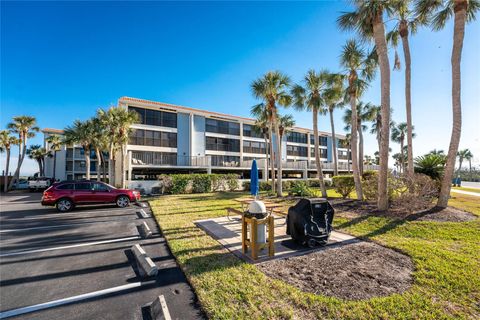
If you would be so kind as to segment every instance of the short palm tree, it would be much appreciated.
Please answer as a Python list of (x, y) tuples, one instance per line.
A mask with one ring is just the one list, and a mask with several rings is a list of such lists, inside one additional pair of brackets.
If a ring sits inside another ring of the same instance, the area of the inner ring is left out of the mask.
[(7, 130), (1, 130), (0, 133), (0, 152), (5, 152), (6, 154), (6, 165), (4, 177), (4, 192), (8, 192), (8, 175), (10, 162), (11, 152), (11, 147), (18, 144), (19, 142), (17, 138), (11, 135), (9, 131)]
[(451, 180), (453, 176), (455, 168), (455, 162), (459, 145), (461, 133), (462, 116), (461, 103), (461, 59), (466, 23), (473, 21), (477, 12), (480, 8), (480, 0), (417, 0), (415, 4), (415, 10), (417, 15), (425, 22), (429, 22), (434, 31), (443, 29), (450, 18), (454, 17), (453, 36), (453, 44), (451, 60), (452, 70), (452, 131), (445, 169), (441, 185), (441, 189), (437, 204), (438, 207), (443, 208), (447, 207), (451, 188)]
[(436, 180), (440, 180), (443, 174), (446, 161), (446, 156), (439, 154), (434, 154), (430, 153), (423, 156), (418, 156), (420, 157), (415, 158), (414, 164), (415, 168), (415, 172), (425, 174)]
[(73, 145), (77, 144), (81, 146), (84, 152), (85, 161), (86, 165), (86, 179), (90, 180), (90, 161), (92, 141), (95, 139), (93, 124), (91, 120), (84, 121), (76, 120), (72, 126), (68, 126), (64, 131), (65, 140), (65, 144), (69, 145)]
[[(462, 166), (464, 160), (469, 160), (470, 162), (473, 157), (473, 155), (469, 149), (462, 149), (464, 150), (460, 150), (457, 152), (457, 156), (459, 160), (459, 166), (457, 172), (457, 176), (459, 175), (461, 170)], [(471, 171), (471, 168), (470, 169)]]
[(315, 165), (316, 163), (317, 177), (320, 182), (320, 186), (322, 194), (322, 197), (326, 198), (327, 196), (324, 180), (322, 165), (320, 158), (319, 142), (318, 123), (318, 113), (324, 114), (325, 112), (323, 96), (323, 91), (327, 88), (327, 84), (329, 73), (325, 70), (318, 72), (309, 69), (303, 80), (303, 85), (298, 84), (293, 86), (291, 90), (291, 94), (293, 98), (293, 104), (297, 110), (306, 110), (312, 112), (314, 143)]
[[(340, 16), (337, 21), (341, 29), (348, 30), (355, 30), (360, 37), (374, 41), (376, 53), (380, 69), (382, 129), (380, 135), (380, 165), (378, 187), (378, 196), (377, 205), (379, 210), (388, 210), (388, 204), (387, 180), (388, 172), (388, 158), (389, 140), (390, 134), (389, 130), (390, 114), (390, 66), (388, 56), (388, 50), (386, 40), (384, 20), (383, 17), (385, 12), (390, 12), (392, 0), (351, 0), (354, 7), (354, 11), (345, 13)], [(354, 148), (356, 141), (352, 141), (352, 148)]]
[(270, 168), (272, 180), (272, 190), (275, 191), (275, 172), (273, 156), (273, 142), (270, 138), (272, 135), (272, 127), (270, 121), (271, 118), (268, 113), (265, 103), (261, 103), (256, 105), (251, 108), (251, 113), (256, 119), (255, 123), (255, 127), (260, 129), (264, 138), (265, 142), (266, 150), (265, 149), (266, 157), (266, 168), (267, 166), (266, 179), (264, 180), (268, 181), (268, 168), (270, 163)]
[(63, 142), (62, 138), (58, 135), (50, 135), (46, 140), (46, 141), (48, 145), (48, 149), (52, 154), (53, 152), (53, 173), (52, 177), (54, 181), (56, 177), (56, 167), (57, 153), (61, 148), (63, 144)]
[(279, 129), (280, 139), (281, 141), (283, 137), (285, 132), (289, 129), (295, 126), (295, 122), (296, 123), (292, 115), (290, 114), (286, 114), (288, 115), (279, 115), (278, 117)]
[(350, 169), (351, 153), (351, 134), (346, 134), (346, 138), (339, 141), (339, 146), (347, 149), (347, 172), (350, 173)]
[(344, 46), (340, 58), (341, 65), (344, 69), (344, 74), (347, 81), (346, 88), (346, 97), (349, 102), (352, 113), (351, 130), (351, 139), (350, 143), (352, 156), (352, 167), (355, 183), (357, 196), (359, 200), (363, 200), (363, 194), (359, 169), (357, 139), (358, 135), (357, 104), (359, 98), (368, 86), (368, 82), (373, 79), (376, 63), (374, 52), (367, 54), (361, 45), (356, 40), (349, 40)]
[(19, 154), (17, 166), (13, 177), (11, 180), (8, 188), (11, 189), (14, 183), (18, 182), (20, 172), (26, 153), (26, 147), (28, 139), (34, 137), (35, 133), (39, 131), (39, 129), (36, 125), (36, 121), (35, 117), (27, 116), (17, 116), (13, 118), (13, 122), (9, 123), (6, 127), (13, 133), (18, 134), (19, 150)]
[(334, 164), (334, 176), (338, 175), (338, 160), (337, 143), (335, 131), (334, 119), (333, 114), (334, 114), (334, 110), (344, 108), (343, 97), (344, 92), (342, 75), (332, 74), (329, 77), (328, 86), (323, 92), (323, 98), (324, 102), (328, 109), (330, 120), (331, 131), (332, 137), (332, 148)]
[[(414, 173), (413, 160), (413, 130), (411, 106), (411, 58), (409, 40), (409, 35), (414, 34), (417, 30), (418, 26), (424, 23), (412, 9), (412, 0), (397, 0), (392, 2), (390, 16), (395, 22), (393, 29), (387, 34), (387, 41), (391, 43), (396, 48), (398, 46), (399, 38), (401, 39), (405, 63), (405, 94), (407, 126), (407, 145), (408, 149), (407, 156), (407, 166), (408, 174), (411, 175)], [(395, 65), (399, 69), (400, 65), (396, 62)], [(398, 57), (395, 50), (396, 61)]]
[(26, 153), (29, 158), (36, 161), (38, 165), (39, 169), (39, 176), (45, 176), (45, 171), (44, 173), (45, 165), (45, 157), (49, 155), (49, 151), (48, 151), (40, 145), (32, 145), (27, 149)]
[[(407, 173), (408, 167), (406, 169), (406, 166), (405, 159), (409, 157), (404, 154), (405, 149), (404, 146), (406, 137), (407, 137), (409, 129), (408, 125), (406, 122), (402, 122), (397, 125), (392, 126), (391, 137), (392, 141), (396, 142), (400, 144), (400, 151), (401, 157), (399, 158), (402, 171)], [(414, 127), (411, 128), (412, 132), (412, 138), (416, 137), (414, 131), (413, 133)], [(407, 145), (407, 149), (408, 151), (408, 147)]]
[[(278, 106), (282, 106), (286, 107), (290, 105), (292, 100), (290, 95), (288, 93), (288, 89), (290, 85), (290, 78), (278, 71), (270, 71), (260, 78), (254, 81), (251, 85), (252, 93), (255, 98), (263, 100), (263, 102), (268, 111), (269, 121), (275, 132), (277, 138), (280, 136), (277, 116), (278, 114)], [(277, 187), (276, 191), (278, 196), (282, 197), (282, 161), (280, 152), (281, 148), (281, 143), (280, 139), (276, 139), (277, 149), (276, 160), (278, 168), (278, 172)]]

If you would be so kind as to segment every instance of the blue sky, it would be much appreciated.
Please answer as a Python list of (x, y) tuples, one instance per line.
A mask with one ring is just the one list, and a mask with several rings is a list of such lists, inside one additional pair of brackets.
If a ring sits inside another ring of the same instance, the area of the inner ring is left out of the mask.
[[(120, 96), (129, 96), (183, 105), (248, 117), (250, 106), (256, 103), (250, 92), (250, 82), (270, 70), (282, 70), (298, 83), (309, 68), (339, 71), (338, 58), (342, 45), (354, 35), (339, 31), (335, 21), (341, 11), (349, 9), (348, 4), (340, 1), (320, 1), (316, 2), (270, 2), (266, 3), (206, 2), (1, 2), (1, 112), (0, 127), (4, 128), (13, 115), (29, 114), (37, 117), (40, 127), (64, 128), (76, 119), (85, 119), (93, 115), (96, 109), (115, 104)], [(428, 29), (421, 29), (411, 40), (413, 67), (412, 93), (413, 118), (417, 137), (414, 141), (414, 154), (419, 155), (434, 149), (448, 149), (451, 127), (450, 60), (453, 26), (450, 22), (443, 31), (434, 33)], [(480, 23), (476, 21), (467, 26), (462, 59), (462, 99), (464, 119), (461, 148), (469, 148), (474, 152), (476, 164), (480, 162), (480, 57)], [(393, 119), (397, 122), (405, 121), (404, 102), (404, 73), (392, 72), (391, 106), (394, 110)], [(380, 100), (379, 82), (377, 77), (362, 100), (378, 104)], [(294, 114), (298, 126), (312, 127), (310, 114), (289, 109), (282, 112)], [(373, 136), (366, 134), (365, 154), (373, 155), (377, 145)], [(22, 173), (31, 174), (37, 170), (36, 165), (28, 160)], [(321, 117), (319, 125), (320, 130), (330, 131), (328, 117)], [(337, 129), (343, 129), (342, 110), (335, 113)], [(42, 143), (40, 133), (31, 143)], [(398, 152), (398, 145), (392, 144), (393, 151)], [(3, 154), (0, 164), (4, 168)]]

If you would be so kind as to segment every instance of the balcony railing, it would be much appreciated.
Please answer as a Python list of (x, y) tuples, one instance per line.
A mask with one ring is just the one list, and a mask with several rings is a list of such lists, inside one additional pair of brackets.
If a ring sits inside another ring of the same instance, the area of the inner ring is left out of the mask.
[(208, 167), (211, 161), (209, 156), (188, 156), (171, 154), (165, 155), (146, 152), (144, 153), (138, 153), (132, 154), (132, 165), (137, 166), (151, 165), (156, 166), (174, 166), (197, 167)]

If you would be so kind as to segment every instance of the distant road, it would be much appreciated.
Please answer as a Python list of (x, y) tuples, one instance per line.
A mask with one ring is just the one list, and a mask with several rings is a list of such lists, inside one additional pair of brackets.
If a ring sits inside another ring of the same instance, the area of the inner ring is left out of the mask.
[(479, 188), (480, 190), (480, 182), (474, 182), (462, 181), (461, 185), (463, 186), (461, 187)]

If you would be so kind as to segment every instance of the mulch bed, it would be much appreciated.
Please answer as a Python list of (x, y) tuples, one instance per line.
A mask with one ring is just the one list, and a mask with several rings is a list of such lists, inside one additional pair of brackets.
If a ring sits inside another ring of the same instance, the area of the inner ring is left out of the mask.
[(448, 207), (442, 210), (437, 209), (433, 206), (425, 207), (412, 211), (406, 210), (400, 206), (393, 206), (387, 211), (380, 212), (376, 208), (376, 204), (373, 202), (364, 202), (348, 199), (335, 199), (330, 200), (334, 208), (339, 215), (349, 218), (356, 218), (356, 217), (369, 215), (376, 216), (385, 216), (398, 219), (426, 221), (447, 222), (466, 222), (474, 220), (477, 218), (474, 214), (461, 210), (452, 207)]
[(350, 300), (358, 300), (400, 293), (408, 289), (413, 282), (412, 273), (414, 269), (413, 263), (409, 257), (401, 253), (374, 243), (365, 241), (358, 241), (354, 243), (331, 245), (309, 254), (257, 264), (259, 269), (269, 276), (287, 282), (303, 291)]

